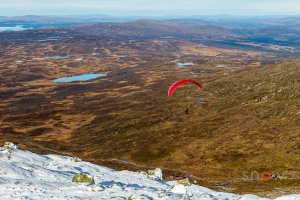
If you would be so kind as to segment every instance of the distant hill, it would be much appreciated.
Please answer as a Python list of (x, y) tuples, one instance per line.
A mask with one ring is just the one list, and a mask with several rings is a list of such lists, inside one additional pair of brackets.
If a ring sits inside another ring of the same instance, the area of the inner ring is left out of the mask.
[(232, 37), (239, 37), (238, 35), (227, 29), (221, 27), (209, 25), (198, 25), (180, 24), (173, 22), (169, 21), (147, 20), (139, 20), (130, 22), (122, 23), (101, 23), (90, 25), (82, 25), (82, 26), (74, 28), (71, 30), (79, 33), (83, 33), (87, 35), (97, 35), (113, 37), (117, 38), (120, 37), (136, 38), (163, 37), (172, 37), (193, 38), (191, 37), (200, 38), (204, 38), (213, 37), (217, 38)]
[(116, 21), (126, 21), (130, 19), (125, 17), (123, 18), (116, 17), (104, 15), (77, 15), (79, 16), (74, 15), (54, 16), (47, 16), (31, 15), (27, 15), (25, 16), (18, 16), (12, 17), (0, 16), (0, 22), (21, 21), (27, 22), (44, 23), (72, 23), (92, 23), (106, 21), (111, 21), (109, 22)]
[[(300, 29), (300, 16), (292, 16), (288, 17), (282, 16), (260, 16), (254, 17), (232, 16), (228, 15), (206, 16), (192, 16), (188, 17), (172, 16), (157, 17), (145, 16), (135, 16), (119, 17), (97, 14), (93, 15), (75, 15), (53, 16), (44, 16), (32, 15), (9, 17), (4, 16), (0, 16), (0, 23), (24, 23), (28, 24), (32, 23), (38, 25), (36, 24), (40, 24), (40, 27), (45, 26), (48, 24), (55, 26), (64, 26), (80, 24), (88, 24), (102, 22), (125, 22), (138, 20), (142, 19), (155, 20), (160, 20), (172, 22), (181, 24), (204, 25), (212, 25), (219, 26), (227, 28), (264, 28), (270, 26), (282, 26), (295, 29)], [(20, 25), (25, 25), (23, 24), (17, 24)]]
[(136, 19), (128, 18), (120, 18), (103, 15), (91, 15), (75, 16), (71, 15), (61, 16), (42, 16), (32, 15), (28, 15), (26, 16), (22, 16), (10, 17), (0, 16), (0, 27), (3, 26), (24, 26), (32, 28), (40, 28), (52, 26), (57, 27), (71, 26), (83, 24), (89, 24), (101, 22), (125, 22)]
[(295, 28), (299, 28), (300, 30), (300, 16), (295, 16), (293, 17), (287, 17), (275, 20), (274, 19), (269, 21), (272, 21), (270, 22), (276, 23), (282, 25), (284, 25), (288, 27)]

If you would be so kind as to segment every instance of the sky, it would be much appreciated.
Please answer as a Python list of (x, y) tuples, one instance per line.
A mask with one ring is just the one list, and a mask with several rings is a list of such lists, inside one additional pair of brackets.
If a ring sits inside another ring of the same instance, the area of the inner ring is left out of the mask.
[(219, 15), (224, 14), (245, 16), (252, 15), (300, 15), (300, 0), (0, 0), (0, 16), (36, 15), (76, 15), (97, 14), (101, 14), (119, 16), (162, 16), (175, 15), (173, 16), (184, 15), (188, 16), (195, 15)]

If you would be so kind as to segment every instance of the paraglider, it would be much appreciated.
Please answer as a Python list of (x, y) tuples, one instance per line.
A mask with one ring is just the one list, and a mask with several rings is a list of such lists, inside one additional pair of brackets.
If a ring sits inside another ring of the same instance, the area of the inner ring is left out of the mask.
[[(196, 81), (192, 80), (181, 80), (177, 82), (176, 82), (169, 88), (168, 92), (168, 96), (171, 97), (176, 89), (182, 85), (188, 83), (192, 83), (199, 87), (201, 89), (205, 88), (204, 87), (203, 85)], [(185, 112), (187, 114), (189, 114), (189, 112), (190, 106), (188, 102), (188, 106), (187, 104)], [(187, 97), (187, 99), (190, 99), (190, 97)]]
[(168, 92), (168, 96), (172, 96), (173, 92), (180, 86), (186, 83), (193, 83), (195, 84), (202, 89), (204, 88), (203, 85), (193, 80), (183, 80), (179, 81), (175, 83), (170, 87)]

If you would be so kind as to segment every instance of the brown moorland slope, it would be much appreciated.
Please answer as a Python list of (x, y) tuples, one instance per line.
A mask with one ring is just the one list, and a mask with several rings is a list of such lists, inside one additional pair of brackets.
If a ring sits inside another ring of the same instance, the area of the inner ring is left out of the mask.
[[(275, 169), (283, 169), (296, 168), (299, 161), (299, 122), (300, 112), (299, 91), (300, 65), (299, 60), (240, 72), (206, 83), (205, 88), (202, 95), (209, 99), (209, 105), (205, 107), (193, 105), (191, 115), (183, 115), (181, 102), (184, 102), (184, 88), (173, 98), (164, 97), (167, 86), (171, 84), (171, 80), (166, 79), (152, 86), (152, 91), (136, 93), (137, 106), (130, 112), (104, 117), (100, 115), (89, 125), (84, 126), (72, 140), (85, 148), (83, 156), (87, 158), (103, 158), (116, 156), (120, 158), (127, 158), (136, 162), (147, 163), (152, 165), (171, 166), (182, 168), (197, 169), (198, 166), (211, 166), (206, 171), (216, 172), (228, 169), (235, 170), (246, 168), (256, 168), (266, 165)], [(194, 98), (200, 94), (196, 92)], [(92, 144), (90, 148), (86, 144)], [(187, 165), (179, 165), (183, 162)]]
[[(81, 32), (82, 28), (72, 35), (72, 28), (54, 28), (1, 34), (1, 55), (0, 73), (4, 78), (0, 83), (0, 140), (17, 142), (22, 147), (36, 152), (47, 153), (52, 152), (76, 155), (88, 160), (120, 169), (142, 169), (150, 167), (163, 167), (167, 179), (171, 175), (192, 175), (200, 184), (222, 190), (244, 193), (249, 192), (259, 193), (278, 188), (288, 194), (290, 190), (299, 193), (299, 85), (300, 61), (293, 61), (272, 65), (262, 65), (266, 61), (275, 61), (277, 57), (266, 52), (258, 52), (252, 49), (237, 50), (233, 45), (229, 48), (213, 47), (187, 40), (182, 36), (177, 39), (161, 38), (159, 34), (152, 38), (153, 30), (140, 40), (122, 39), (116, 40), (104, 38), (96, 34), (88, 36)], [(168, 87), (175, 81), (184, 78), (192, 78), (205, 84), (205, 89), (192, 91), (192, 107), (189, 115), (185, 115), (186, 93), (193, 90), (187, 86), (181, 87), (170, 99), (166, 94)], [(85, 73), (108, 73), (107, 77), (85, 82), (54, 83), (52, 79)], [(265, 182), (249, 179), (249, 173), (267, 171), (281, 175), (280, 180)], [(194, 61), (194, 66), (181, 68), (176, 66), (177, 62)], [(203, 106), (195, 103), (199, 97), (209, 100), (208, 106)], [(64, 59), (53, 59), (48, 56), (71, 56)], [(50, 37), (58, 40), (46, 41)], [(118, 29), (114, 28), (112, 33), (116, 33)], [(76, 62), (75, 58), (84, 58)]]
[[(300, 159), (300, 61), (292, 61), (274, 65), (244, 71), (209, 82), (205, 84), (205, 89), (201, 95), (209, 99), (208, 107), (193, 106), (190, 114), (186, 116), (183, 112), (185, 97), (182, 91), (190, 89), (184, 87), (171, 99), (164, 97), (167, 86), (171, 84), (171, 80), (167, 79), (157, 83), (149, 91), (134, 94), (137, 102), (129, 111), (123, 112), (121, 108), (109, 115), (99, 115), (89, 124), (79, 129), (72, 139), (72, 143), (79, 145), (78, 152), (82, 157), (100, 162), (104, 159), (113, 158), (130, 161), (146, 166), (159, 166), (163, 168), (189, 171), (198, 177), (212, 181), (228, 179), (234, 187), (242, 187), (233, 183), (243, 181), (244, 177), (254, 172), (270, 171), (274, 174), (282, 174), (281, 180), (276, 180), (264, 188), (270, 190), (280, 186), (293, 187), (299, 187)], [(258, 193), (261, 189), (254, 180), (252, 187), (246, 185), (239, 189), (244, 192), (254, 190)], [(195, 92), (194, 98), (198, 97), (199, 93)]]
[[(300, 61), (290, 61), (274, 65), (270, 65), (249, 70), (244, 70), (221, 78), (208, 80), (205, 84), (205, 91), (192, 93), (192, 100), (202, 96), (209, 100), (209, 106), (200, 106), (193, 104), (190, 115), (184, 115), (186, 98), (185, 93), (191, 89), (185, 86), (179, 89), (172, 99), (166, 96), (166, 90), (173, 81), (180, 78), (180, 74), (170, 74), (147, 84), (144, 76), (138, 76), (119, 88), (114, 88), (102, 82), (102, 86), (96, 83), (85, 85), (68, 85), (57, 88), (49, 93), (62, 100), (69, 95), (84, 94), (76, 97), (74, 102), (69, 111), (62, 116), (53, 114), (53, 120), (65, 120), (65, 117), (86, 119), (87, 123), (82, 123), (73, 133), (71, 138), (55, 142), (40, 134), (47, 129), (31, 131), (28, 138), (32, 138), (33, 143), (27, 143), (29, 148), (35, 148), (42, 147), (79, 156), (85, 159), (119, 168), (129, 168), (136, 165), (135, 169), (154, 166), (163, 168), (171, 175), (177, 174), (186, 175), (191, 175), (202, 184), (221, 190), (245, 193), (252, 192), (263, 194), (267, 191), (299, 192), (299, 179), (300, 113), (300, 83)], [(251, 173), (268, 171), (280, 175), (280, 179), (269, 182), (264, 182), (260, 180), (250, 180)], [(127, 71), (127, 76), (133, 76), (136, 72)], [(8, 136), (4, 134), (4, 138), (14, 139), (12, 135)], [(200, 80), (198, 75), (193, 75), (193, 79)], [(103, 93), (104, 87), (111, 92)], [(39, 101), (44, 101), (40, 95)], [(39, 119), (43, 119), (42, 114)]]

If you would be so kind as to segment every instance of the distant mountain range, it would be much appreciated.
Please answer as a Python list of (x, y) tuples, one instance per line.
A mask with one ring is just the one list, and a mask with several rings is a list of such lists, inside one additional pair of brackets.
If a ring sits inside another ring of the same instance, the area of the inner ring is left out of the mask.
[(177, 23), (188, 24), (210, 25), (223, 26), (231, 28), (238, 28), (236, 27), (252, 28), (274, 26), (282, 26), (290, 28), (300, 28), (300, 16), (267, 16), (247, 17), (226, 15), (206, 16), (193, 16), (189, 17), (175, 16), (152, 17), (142, 16), (137, 16), (117, 17), (105, 15), (77, 15), (55, 16), (42, 16), (32, 15), (9, 17), (4, 16), (0, 16), (0, 27), (11, 26), (16, 26), (21, 25), (27, 27), (37, 28), (51, 26), (66, 26), (84, 24), (91, 24), (101, 22), (126, 22), (138, 20), (142, 19), (161, 20), (173, 21)]
[[(20, 16), (12, 17), (0, 16), (0, 27), (14, 27), (21, 26), (27, 28), (35, 28), (52, 27), (71, 26), (83, 24), (90, 24), (102, 22), (126, 22), (132, 20), (134, 20), (134, 18), (119, 18), (102, 15), (95, 15), (73, 16), (44, 16), (28, 15), (26, 16)], [(0, 31), (1, 33), (1, 28)]]
[[(43, 39), (46, 35), (51, 35), (57, 32), (61, 35), (63, 34), (67, 37), (71, 35), (75, 38), (80, 39), (88, 37), (97, 37), (115, 39), (135, 40), (176, 38), (195, 42), (199, 42), (220, 47), (250, 49), (259, 51), (268, 49), (270, 51), (294, 53), (298, 54), (300, 51), (300, 25), (297, 24), (297, 17), (275, 19), (269, 20), (253, 20), (247, 19), (246, 21), (242, 19), (232, 21), (228, 20), (220, 21), (207, 21), (200, 19), (194, 19), (190, 18), (161, 20), (145, 19), (130, 21), (129, 19), (125, 19), (121, 22), (119, 18), (111, 19), (115, 22), (95, 22), (103, 18), (91, 18), (94, 16), (85, 16), (79, 19), (74, 16), (69, 16), (68, 18), (54, 17), (46, 17), (24, 16), (26, 17), (6, 18), (0, 17), (0, 32), (15, 31), (20, 31), (28, 29), (34, 30), (23, 31), (22, 34), (16, 34), (2, 35), (3, 38), (28, 40), (32, 40), (34, 33), (34, 38), (39, 38)], [(41, 31), (36, 31), (35, 28), (45, 28)], [(8, 21), (14, 18), (16, 21)], [(49, 27), (55, 27), (50, 30)]]
[(201, 39), (212, 37), (221, 39), (225, 37), (230, 38), (236, 38), (241, 36), (228, 29), (219, 26), (209, 25), (199, 25), (183, 24), (179, 24), (174, 21), (143, 20), (139, 20), (135, 21), (122, 23), (100, 23), (89, 25), (85, 25), (72, 28), (72, 31), (86, 35), (99, 35), (107, 37), (111, 37), (120, 38), (118, 37), (135, 39), (142, 38), (155, 38), (164, 37), (187, 38), (196, 38)]

